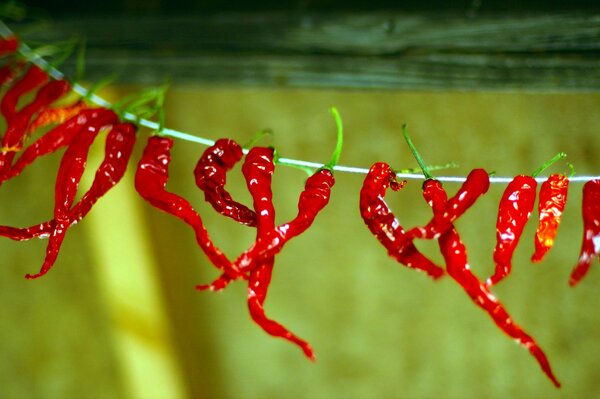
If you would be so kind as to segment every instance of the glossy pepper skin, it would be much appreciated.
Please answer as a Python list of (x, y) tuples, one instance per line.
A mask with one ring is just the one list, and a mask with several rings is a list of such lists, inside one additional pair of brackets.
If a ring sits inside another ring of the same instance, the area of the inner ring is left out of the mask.
[(385, 198), (386, 191), (390, 187), (395, 191), (400, 189), (404, 183), (398, 183), (396, 176), (388, 164), (379, 162), (372, 165), (363, 183), (360, 193), (360, 212), (364, 222), (372, 233), (388, 251), (388, 255), (407, 267), (423, 271), (428, 274), (431, 278), (436, 279), (444, 275), (445, 271), (419, 252), (386, 203)]
[(24, 75), (19, 78), (9, 89), (5, 94), (0, 103), (0, 111), (6, 120), (7, 124), (10, 124), (17, 114), (17, 105), (22, 96), (42, 86), (48, 81), (49, 77), (43, 70), (34, 65), (26, 71)]
[(582, 206), (583, 226), (583, 236), (582, 245), (578, 262), (571, 274), (569, 284), (573, 286), (577, 285), (589, 270), (593, 257), (600, 257), (600, 180), (592, 180), (585, 183), (583, 190)]
[(8, 125), (7, 129), (2, 140), (2, 152), (0, 152), (0, 171), (5, 174), (13, 162), (16, 152), (21, 150), (28, 131), (28, 127), (31, 117), (36, 113), (44, 109), (67, 93), (70, 89), (69, 83), (63, 80), (56, 80), (48, 83), (38, 91), (34, 100), (19, 111)]
[[(74, 206), (69, 210), (69, 226), (81, 221), (89, 212), (95, 203), (122, 179), (127, 167), (136, 139), (136, 127), (128, 123), (122, 123), (114, 126), (108, 134), (106, 139), (104, 159), (98, 168), (90, 188)], [(22, 241), (34, 238), (49, 237), (56, 225), (55, 219), (26, 228), (18, 228), (6, 226), (0, 226), (0, 235), (8, 237), (14, 240)]]
[(90, 108), (82, 101), (78, 101), (72, 104), (58, 107), (46, 108), (39, 112), (35, 119), (30, 123), (29, 130), (34, 131), (39, 128), (51, 125), (59, 125), (79, 114), (84, 110)]
[(426, 239), (436, 239), (448, 229), (452, 226), (454, 222), (472, 206), (479, 197), (487, 193), (490, 185), (488, 173), (482, 169), (474, 169), (469, 174), (463, 184), (454, 196), (448, 200), (442, 211), (436, 214), (426, 226), (414, 228), (408, 231), (408, 236), (413, 239), (415, 238)]
[(518, 244), (524, 228), (532, 212), (535, 203), (537, 184), (535, 179), (530, 176), (518, 175), (510, 182), (503, 193), (500, 202), (496, 225), (496, 244), (493, 255), (493, 259), (495, 263), (495, 273), (487, 280), (486, 285), (491, 286), (499, 282), (510, 273), (513, 254)]
[(176, 217), (194, 229), (197, 243), (213, 264), (218, 268), (226, 272), (231, 268), (231, 263), (227, 258), (212, 242), (199, 215), (188, 201), (178, 195), (165, 190), (169, 175), (169, 166), (171, 159), (171, 150), (173, 143), (172, 138), (157, 136), (151, 136), (148, 140), (142, 156), (137, 166), (135, 178), (135, 188), (139, 195), (152, 206)]
[[(516, 324), (501, 303), (489, 290), (471, 271), (468, 263), (466, 249), (456, 229), (452, 226), (438, 238), (440, 250), (445, 261), (448, 274), (462, 287), (476, 305), (483, 309), (500, 329), (529, 351), (535, 357), (543, 371), (556, 387), (560, 387), (560, 383), (555, 377), (545, 354), (532, 337), (527, 334), (521, 327)], [(447, 196), (445, 191), (439, 181), (431, 179), (425, 182), (423, 189), (423, 195), (426, 201), (432, 208), (435, 213), (444, 212)]]
[(198, 188), (204, 192), (205, 200), (218, 212), (223, 215), (231, 218), (239, 223), (251, 226), (256, 226), (256, 214), (246, 206), (238, 202), (234, 201), (229, 193), (225, 188), (227, 172), (233, 168), (243, 157), (242, 148), (234, 140), (228, 139), (219, 139), (202, 154), (194, 170), (195, 181)]
[(552, 174), (548, 178), (541, 186), (539, 195), (538, 206), (539, 222), (534, 239), (535, 251), (531, 258), (531, 262), (540, 262), (548, 251), (552, 248), (566, 203), (569, 184), (569, 180), (567, 176), (559, 174)]
[[(254, 147), (246, 156), (242, 171), (246, 179), (247, 186), (253, 199), (253, 203), (257, 218), (257, 241), (268, 240), (267, 233), (275, 229), (275, 210), (273, 205), (271, 185), (274, 168), (273, 158), (274, 152), (272, 148)], [(262, 261), (249, 271), (248, 296), (248, 306), (251, 317), (263, 330), (272, 336), (283, 338), (299, 346), (310, 360), (315, 360), (314, 352), (308, 343), (295, 335), (278, 322), (270, 319), (265, 315), (264, 304), (271, 278), (274, 261), (274, 256)]]
[(86, 166), (89, 149), (102, 127), (114, 125), (118, 122), (118, 117), (114, 112), (107, 110), (96, 119), (82, 127), (65, 152), (61, 160), (57, 174), (55, 189), (55, 202), (53, 224), (46, 251), (46, 255), (43, 265), (38, 273), (25, 275), (26, 279), (34, 279), (45, 275), (52, 267), (56, 260), (66, 233), (71, 224), (70, 217), (70, 211), (73, 204), (80, 181)]
[(266, 231), (257, 240), (253, 246), (236, 260), (234, 266), (241, 271), (252, 269), (257, 261), (264, 260), (274, 256), (280, 252), (288, 241), (297, 236), (305, 232), (313, 223), (319, 212), (328, 204), (335, 181), (333, 174), (330, 170), (324, 168), (318, 170), (307, 179), (304, 189), (300, 195), (298, 203), (298, 215), (291, 221)]

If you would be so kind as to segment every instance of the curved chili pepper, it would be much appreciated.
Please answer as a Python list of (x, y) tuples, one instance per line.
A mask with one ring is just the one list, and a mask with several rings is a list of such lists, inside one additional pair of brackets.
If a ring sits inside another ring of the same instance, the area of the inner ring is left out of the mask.
[(234, 141), (230, 139), (219, 139), (201, 155), (194, 170), (196, 185), (204, 192), (206, 201), (213, 206), (216, 211), (223, 215), (231, 218), (242, 224), (250, 226), (256, 226), (256, 214), (246, 206), (238, 202), (234, 201), (229, 193), (224, 187), (226, 183), (226, 174), (230, 170), (241, 160), (243, 155), (242, 148)]
[(4, 56), (8, 54), (11, 54), (16, 52), (19, 46), (19, 42), (17, 38), (14, 36), (7, 36), (9, 37), (0, 38), (0, 57)]
[(35, 131), (36, 129), (50, 125), (60, 125), (78, 114), (82, 111), (89, 108), (83, 101), (78, 101), (72, 104), (64, 106), (49, 108), (45, 108), (40, 111), (34, 120), (30, 123), (29, 128), (30, 131)]
[[(257, 216), (257, 241), (268, 240), (267, 234), (275, 228), (274, 220), (275, 214), (272, 198), (271, 182), (274, 169), (273, 156), (275, 152), (271, 148), (254, 147), (247, 155), (242, 170), (246, 180), (248, 188), (253, 199), (254, 208)], [(263, 330), (272, 336), (283, 338), (299, 346), (310, 360), (315, 360), (314, 352), (308, 343), (295, 335), (278, 322), (267, 318), (264, 311), (264, 303), (271, 277), (274, 260), (274, 256), (262, 261), (262, 262), (250, 272), (248, 288), (248, 306), (251, 317)]]
[[(440, 250), (445, 261), (448, 274), (462, 287), (476, 305), (483, 309), (500, 329), (529, 351), (535, 358), (544, 372), (556, 387), (560, 387), (560, 383), (553, 374), (550, 364), (545, 354), (532, 337), (527, 334), (521, 327), (516, 324), (500, 302), (489, 290), (471, 271), (468, 263), (466, 249), (456, 229), (452, 226), (439, 237)], [(436, 180), (430, 179), (425, 182), (423, 189), (423, 196), (435, 213), (445, 212), (447, 196), (440, 182)]]
[(333, 173), (328, 169), (324, 168), (318, 170), (306, 180), (304, 191), (300, 194), (298, 205), (298, 215), (291, 221), (266, 231), (255, 243), (250, 249), (242, 254), (234, 263), (234, 267), (241, 271), (251, 270), (258, 261), (267, 259), (274, 256), (280, 252), (288, 241), (306, 231), (313, 223), (318, 213), (328, 204), (332, 188), (335, 183)]
[[(136, 139), (136, 126), (128, 123), (122, 123), (114, 126), (108, 134), (106, 140), (104, 159), (98, 168), (90, 188), (74, 206), (69, 210), (69, 227), (83, 219), (91, 209), (93, 205), (115, 185), (120, 181), (124, 174)], [(22, 241), (34, 238), (49, 237), (56, 225), (56, 221), (52, 220), (26, 228), (18, 228), (6, 226), (0, 226), (0, 235), (8, 237), (14, 240)]]
[(489, 286), (496, 284), (510, 273), (513, 254), (518, 244), (524, 228), (530, 216), (534, 206), (536, 195), (537, 182), (532, 176), (518, 175), (507, 186), (501, 198), (499, 208), (496, 225), (496, 235), (497, 243), (494, 250), (493, 257), (495, 264), (495, 273), (485, 282)]
[(592, 180), (585, 183), (583, 190), (582, 207), (583, 225), (584, 231), (582, 245), (579, 258), (578, 263), (571, 273), (569, 285), (573, 286), (577, 285), (589, 270), (593, 257), (600, 257), (600, 180)]
[(541, 185), (538, 204), (539, 222), (534, 239), (535, 251), (531, 258), (531, 262), (540, 262), (548, 251), (552, 248), (566, 203), (567, 199), (569, 180), (567, 176), (559, 174), (553, 174)]
[(0, 103), (0, 111), (5, 118), (8, 124), (10, 124), (17, 114), (16, 108), (18, 103), (22, 96), (46, 83), (49, 78), (45, 71), (33, 64), (27, 71), (5, 94)]
[(187, 200), (173, 193), (166, 191), (166, 186), (169, 176), (169, 164), (171, 160), (171, 150), (173, 143), (172, 138), (157, 136), (151, 136), (148, 140), (141, 159), (138, 164), (135, 177), (135, 188), (139, 195), (151, 205), (178, 218), (193, 228), (198, 244), (213, 264), (218, 268), (226, 272), (230, 270), (232, 264), (227, 258), (212, 242), (198, 214)]
[(86, 124), (79, 132), (70, 144), (63, 156), (58, 170), (55, 188), (54, 224), (50, 236), (46, 251), (46, 255), (43, 265), (38, 273), (25, 275), (26, 279), (34, 279), (42, 276), (48, 272), (54, 264), (67, 231), (71, 224), (69, 214), (82, 176), (86, 165), (89, 149), (101, 128), (118, 123), (118, 116), (112, 111), (106, 110), (100, 117)]
[(482, 169), (475, 169), (470, 172), (465, 181), (456, 194), (445, 203), (444, 210), (436, 214), (426, 226), (413, 228), (408, 231), (408, 237), (412, 238), (431, 239), (436, 239), (448, 229), (451, 228), (452, 224), (474, 204), (477, 199), (488, 191), (490, 185), (488, 173)]
[(436, 265), (430, 260), (419, 252), (386, 203), (384, 197), (389, 186), (395, 191), (399, 190), (404, 184), (397, 181), (397, 177), (388, 164), (379, 162), (372, 165), (363, 183), (360, 194), (360, 210), (363, 220), (371, 232), (388, 251), (388, 255), (405, 266), (423, 271), (435, 280), (444, 274), (443, 269)]
[(5, 86), (11, 83), (21, 72), (25, 65), (23, 62), (17, 61), (12, 61), (7, 64), (0, 67), (0, 86)]
[(61, 97), (69, 91), (70, 87), (69, 83), (63, 80), (56, 80), (48, 83), (39, 90), (34, 100), (19, 111), (9, 124), (5, 134), (2, 140), (2, 151), (0, 154), (0, 170), (3, 174), (10, 168), (16, 152), (21, 150), (26, 136), (29, 122), (33, 114), (42, 110)]

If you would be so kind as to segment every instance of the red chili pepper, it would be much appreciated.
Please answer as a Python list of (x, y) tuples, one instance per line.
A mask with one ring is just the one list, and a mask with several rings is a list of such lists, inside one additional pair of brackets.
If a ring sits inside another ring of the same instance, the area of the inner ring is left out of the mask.
[(151, 136), (148, 141), (141, 159), (138, 164), (135, 179), (135, 187), (140, 196), (153, 206), (178, 218), (193, 228), (196, 236), (197, 243), (214, 265), (225, 272), (231, 271), (231, 263), (227, 258), (212, 242), (198, 214), (187, 200), (173, 193), (166, 191), (166, 186), (169, 175), (168, 167), (171, 159), (171, 151), (173, 140), (167, 137)]
[(513, 254), (518, 244), (524, 228), (531, 214), (535, 203), (537, 183), (534, 177), (522, 175), (518, 175), (509, 183), (502, 196), (500, 202), (496, 226), (496, 234), (497, 242), (494, 252), (493, 257), (495, 264), (495, 273), (487, 280), (486, 285), (491, 286), (499, 282), (510, 273)]
[(226, 174), (230, 170), (241, 160), (243, 155), (241, 146), (231, 139), (219, 139), (202, 154), (194, 170), (196, 185), (204, 192), (206, 201), (211, 204), (216, 211), (223, 215), (231, 218), (242, 224), (250, 226), (256, 226), (256, 214), (246, 206), (238, 202), (234, 201), (229, 193), (224, 187), (226, 183)]
[(584, 234), (579, 260), (570, 277), (570, 285), (574, 286), (579, 283), (589, 270), (593, 257), (600, 257), (600, 180), (592, 180), (585, 183), (583, 189), (582, 210)]
[[(254, 147), (247, 155), (242, 170), (246, 180), (248, 188), (253, 199), (254, 208), (257, 216), (257, 242), (264, 240), (268, 241), (267, 233), (275, 229), (274, 219), (275, 213), (272, 198), (271, 182), (274, 169), (273, 157), (274, 151), (268, 148)], [(281, 337), (299, 346), (310, 360), (315, 360), (314, 352), (308, 343), (292, 333), (276, 321), (267, 318), (264, 311), (264, 303), (271, 278), (274, 256), (262, 261), (257, 267), (250, 270), (248, 290), (248, 305), (251, 317), (264, 331), (275, 337)]]
[(548, 251), (552, 248), (566, 203), (567, 199), (569, 180), (567, 176), (559, 174), (553, 174), (541, 185), (538, 204), (539, 222), (538, 227), (534, 239), (535, 251), (531, 259), (532, 262), (540, 262)]
[(443, 211), (436, 214), (426, 226), (422, 227), (416, 227), (408, 231), (409, 238), (436, 239), (448, 229), (451, 228), (452, 224), (474, 204), (477, 199), (488, 191), (490, 183), (488, 173), (482, 169), (475, 169), (470, 172), (465, 181), (455, 195), (446, 202)]
[[(452, 226), (439, 237), (439, 245), (446, 264), (447, 272), (456, 282), (460, 284), (476, 305), (485, 310), (499, 328), (525, 348), (535, 357), (543, 371), (557, 388), (560, 384), (554, 375), (548, 360), (542, 349), (538, 346), (534, 339), (525, 332), (521, 327), (516, 324), (500, 302), (489, 290), (471, 271), (468, 263), (466, 249), (455, 228)], [(436, 214), (443, 212), (447, 209), (447, 195), (439, 181), (431, 179), (425, 182), (423, 190), (423, 196)]]
[(4, 116), (8, 124), (16, 117), (17, 113), (16, 107), (22, 96), (46, 83), (49, 78), (47, 74), (43, 70), (33, 64), (27, 71), (5, 94), (0, 103), (0, 111)]
[(405, 183), (398, 183), (396, 175), (387, 163), (375, 163), (370, 169), (364, 181), (360, 194), (360, 210), (362, 218), (369, 229), (388, 251), (388, 255), (407, 267), (417, 269), (425, 272), (434, 279), (441, 277), (444, 273), (443, 269), (436, 265), (426, 257), (419, 252), (386, 203), (384, 197), (389, 186), (397, 192)]
[(67, 231), (71, 224), (69, 213), (74, 201), (78, 186), (86, 166), (89, 149), (101, 128), (113, 125), (118, 122), (118, 116), (112, 111), (106, 110), (100, 117), (90, 122), (83, 127), (70, 144), (63, 156), (58, 170), (55, 189), (54, 223), (46, 250), (46, 257), (40, 271), (36, 274), (26, 274), (26, 279), (34, 279), (42, 276), (48, 272), (54, 264)]
[(0, 38), (0, 57), (9, 54), (16, 52), (19, 46), (19, 42), (17, 38), (13, 36), (9, 36), (4, 38)]
[[(91, 187), (75, 205), (69, 210), (69, 226), (78, 222), (84, 218), (96, 202), (101, 197), (120, 181), (124, 174), (136, 139), (136, 129), (134, 125), (127, 123), (122, 123), (114, 126), (107, 136), (106, 141), (105, 156), (96, 173)], [(37, 238), (49, 237), (56, 225), (54, 219), (26, 228), (18, 228), (7, 226), (0, 226), (0, 235), (16, 240), (21, 241)], [(81, 128), (80, 123), (72, 125)], [(98, 117), (97, 109), (94, 116)], [(92, 110), (86, 113), (92, 114)]]
[(39, 112), (35, 119), (29, 124), (29, 131), (34, 131), (39, 128), (51, 125), (59, 125), (77, 115), (82, 111), (89, 108), (83, 101), (78, 101), (69, 105), (51, 108), (45, 108)]
[(6, 86), (12, 82), (22, 71), (25, 65), (23, 62), (16, 61), (12, 61), (7, 64), (0, 67), (0, 87)]

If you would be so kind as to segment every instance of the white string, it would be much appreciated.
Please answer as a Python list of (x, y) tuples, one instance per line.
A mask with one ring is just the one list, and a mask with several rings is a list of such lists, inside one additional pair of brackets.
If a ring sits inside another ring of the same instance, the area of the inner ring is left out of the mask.
[[(24, 57), (44, 70), (54, 79), (64, 79), (64, 74), (52, 66), (44, 59), (33, 51), (30, 47), (23, 43), (20, 43), (19, 51)], [(212, 146), (216, 141), (168, 128), (163, 128), (161, 134), (184, 140), (201, 144), (207, 146)], [(97, 105), (108, 108), (112, 108), (112, 104), (96, 94), (90, 94), (86, 88), (75, 82), (72, 87), (73, 91), (87, 98)], [(278, 164), (316, 169), (323, 167), (325, 164), (301, 160), (279, 157)], [(131, 113), (126, 113), (122, 116), (127, 120), (133, 122), (153, 130), (159, 130), (159, 123), (142, 118), (140, 118)], [(341, 172), (361, 174), (367, 174), (370, 169), (358, 167), (337, 165), (333, 167), (334, 171)], [(466, 177), (462, 176), (441, 176), (434, 179), (444, 182), (449, 182), (462, 183), (466, 181)], [(425, 179), (424, 174), (412, 173), (397, 173), (397, 177), (403, 179)], [(573, 176), (568, 179), (572, 182), (585, 182), (596, 179), (600, 179), (600, 176)], [(0, 21), (0, 35), (4, 38), (15, 35), (2, 20)], [(490, 183), (508, 183), (512, 181), (513, 177), (502, 177), (490, 176)], [(548, 177), (536, 177), (536, 181), (541, 183), (545, 181)], [(248, 150), (244, 149), (245, 154)]]

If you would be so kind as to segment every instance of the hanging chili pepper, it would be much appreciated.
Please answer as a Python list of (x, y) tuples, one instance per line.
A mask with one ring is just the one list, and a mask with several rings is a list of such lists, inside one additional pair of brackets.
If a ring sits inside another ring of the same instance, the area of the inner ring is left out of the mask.
[(29, 131), (32, 132), (42, 127), (53, 125), (60, 125), (78, 114), (85, 109), (90, 108), (84, 103), (86, 102), (80, 100), (72, 104), (64, 106), (49, 108), (45, 108), (39, 112), (35, 119), (29, 124)]
[[(465, 291), (477, 306), (483, 309), (500, 329), (529, 351), (535, 358), (544, 372), (557, 388), (560, 384), (554, 375), (548, 360), (542, 349), (537, 344), (534, 339), (525, 332), (521, 327), (516, 324), (500, 302), (489, 290), (471, 271), (468, 263), (466, 249), (455, 228), (451, 225), (439, 238), (440, 249), (446, 264), (446, 269), (448, 273)], [(435, 213), (445, 212), (446, 207), (447, 195), (439, 181), (432, 179), (426, 181), (423, 188), (423, 195), (426, 201), (432, 208)]]
[(18, 103), (22, 96), (39, 87), (40, 87), (48, 81), (48, 74), (35, 65), (32, 65), (22, 77), (17, 81), (13, 85), (5, 94), (0, 103), (0, 111), (5, 118), (7, 123), (10, 124), (17, 114), (16, 108)]
[(153, 206), (178, 218), (193, 228), (195, 233), (198, 244), (213, 264), (224, 272), (230, 271), (231, 263), (227, 258), (212, 242), (198, 214), (187, 200), (173, 193), (166, 191), (166, 185), (169, 177), (168, 168), (171, 158), (171, 150), (173, 143), (172, 138), (157, 136), (150, 136), (141, 159), (138, 164), (135, 179), (135, 187), (139, 195)]
[(553, 245), (561, 219), (562, 214), (566, 204), (568, 191), (569, 181), (567, 176), (559, 174), (553, 174), (541, 185), (538, 204), (539, 222), (537, 230), (534, 237), (535, 251), (531, 259), (532, 262), (540, 262)]
[(18, 39), (14, 36), (7, 36), (9, 37), (0, 38), (0, 57), (10, 54), (15, 53), (19, 47), (19, 43)]
[(216, 211), (225, 216), (232, 218), (238, 222), (250, 226), (256, 226), (256, 214), (246, 206), (238, 202), (234, 201), (229, 193), (224, 187), (226, 183), (226, 174), (230, 170), (241, 160), (243, 155), (241, 146), (231, 139), (219, 139), (201, 155), (194, 170), (196, 185), (204, 192), (206, 201), (211, 204)]
[(569, 285), (573, 286), (577, 285), (589, 270), (593, 257), (600, 257), (600, 180), (592, 180), (585, 183), (583, 190), (582, 206), (583, 226), (584, 229), (583, 240), (578, 263), (571, 273)]
[(443, 269), (436, 265), (426, 257), (419, 252), (386, 203), (384, 197), (389, 186), (395, 191), (403, 187), (405, 182), (399, 183), (395, 174), (388, 164), (380, 162), (373, 165), (370, 169), (363, 183), (360, 194), (360, 210), (363, 220), (371, 232), (383, 245), (388, 250), (388, 255), (405, 266), (423, 271), (435, 280), (444, 274)]
[[(275, 210), (273, 205), (271, 185), (274, 168), (273, 157), (274, 151), (269, 148), (254, 147), (247, 155), (242, 170), (246, 180), (248, 188), (253, 199), (254, 208), (257, 216), (257, 242), (269, 240), (268, 233), (275, 229)], [(299, 346), (310, 360), (315, 360), (314, 352), (308, 343), (292, 333), (280, 324), (266, 317), (264, 310), (264, 303), (271, 278), (274, 261), (274, 257), (270, 257), (249, 271), (250, 273), (248, 288), (248, 305), (251, 317), (264, 331), (275, 337), (281, 337)]]
[(444, 210), (434, 216), (428, 224), (422, 227), (415, 227), (408, 231), (408, 236), (413, 239), (415, 238), (426, 239), (436, 239), (444, 232), (463, 214), (474, 204), (477, 199), (488, 191), (490, 183), (488, 173), (482, 169), (474, 169), (469, 174), (463, 184), (454, 196), (447, 201)]
[(537, 183), (535, 179), (541, 172), (558, 160), (564, 158), (567, 154), (559, 153), (549, 161), (540, 166), (531, 176), (519, 175), (514, 178), (508, 185), (503, 194), (500, 202), (496, 226), (496, 235), (497, 243), (494, 250), (493, 257), (495, 264), (495, 273), (485, 282), (489, 286), (495, 285), (510, 273), (513, 254), (518, 244), (524, 228), (530, 216), (534, 206), (536, 195)]
[[(101, 197), (120, 181), (124, 174), (136, 139), (136, 129), (134, 125), (127, 123), (122, 123), (114, 126), (107, 136), (106, 141), (105, 156), (96, 173), (91, 187), (69, 211), (69, 226), (78, 222), (84, 218), (96, 202)], [(0, 236), (4, 236), (15, 240), (22, 241), (34, 238), (42, 238), (50, 236), (56, 224), (53, 219), (27, 228), (18, 228), (7, 226), (0, 226)], [(81, 126), (74, 123), (75, 128)]]
[(22, 71), (25, 65), (22, 61), (11, 61), (0, 68), (0, 87), (6, 86), (11, 83)]
[(54, 264), (56, 260), (66, 233), (71, 224), (69, 214), (82, 176), (86, 166), (89, 149), (100, 129), (106, 126), (111, 126), (118, 122), (118, 117), (113, 111), (107, 110), (96, 119), (86, 124), (75, 137), (65, 152), (60, 163), (57, 175), (55, 190), (54, 223), (46, 250), (46, 256), (40, 271), (36, 274), (26, 274), (26, 279), (34, 279), (42, 276), (48, 272)]

